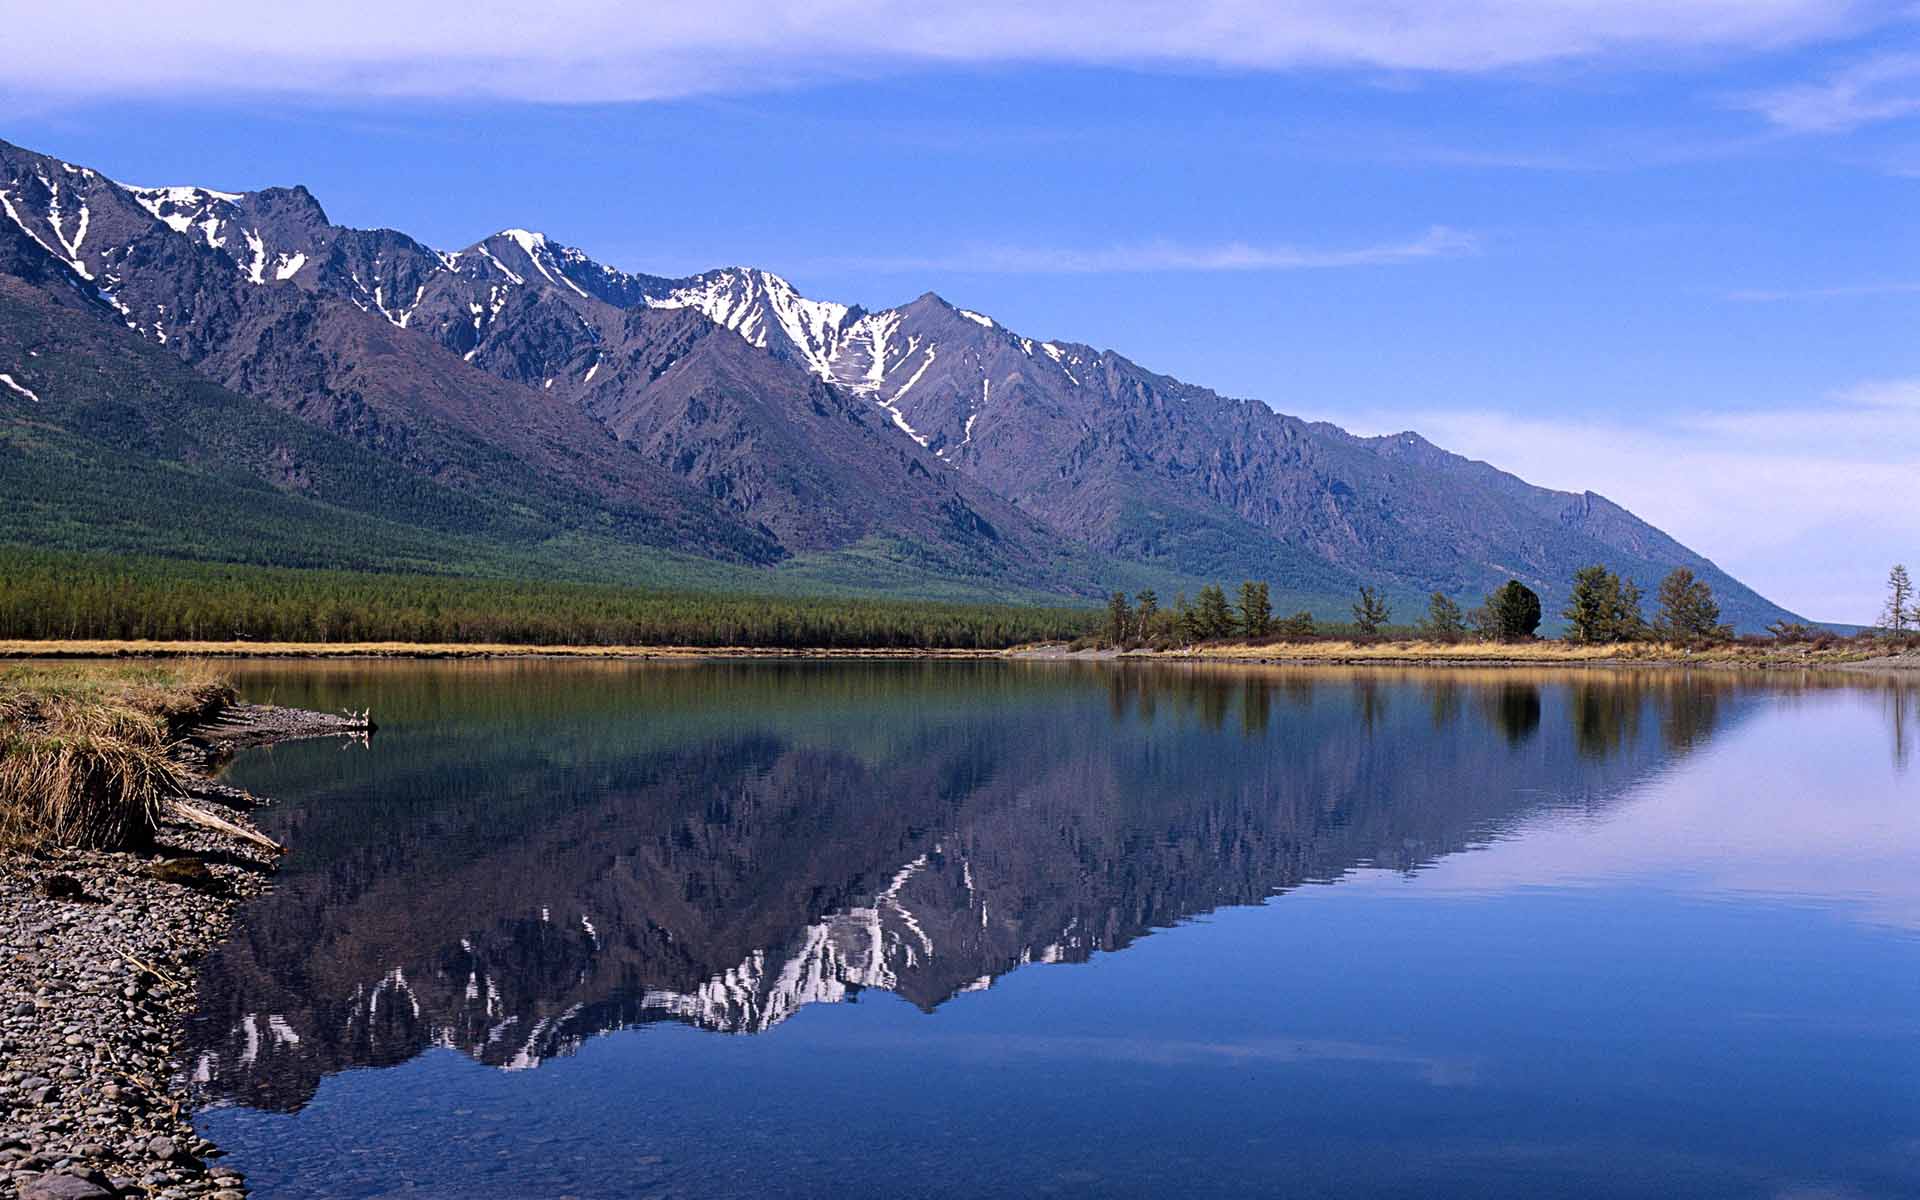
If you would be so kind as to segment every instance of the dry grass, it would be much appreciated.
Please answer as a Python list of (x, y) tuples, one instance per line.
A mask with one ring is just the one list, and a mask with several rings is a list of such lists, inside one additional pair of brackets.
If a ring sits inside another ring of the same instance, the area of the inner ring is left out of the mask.
[(1630, 658), (1658, 659), (1663, 655), (1634, 653), (1652, 647), (1624, 646), (1578, 646), (1554, 642), (1517, 643), (1509, 644), (1472, 642), (1446, 643), (1420, 641), (1363, 643), (1343, 641), (1205, 645), (1194, 651), (1196, 657), (1228, 659), (1284, 659), (1296, 661), (1414, 661), (1505, 662), (1584, 662)]
[(1302, 663), (1591, 664), (1603, 663), (1780, 666), (1836, 666), (1870, 657), (1871, 650), (1849, 647), (1815, 651), (1804, 645), (1760, 646), (1734, 644), (1702, 648), (1644, 642), (1584, 645), (1553, 641), (1518, 643), (1391, 641), (1368, 643), (1324, 641), (1205, 645), (1174, 656), (1231, 661), (1261, 660)]
[(0, 843), (19, 845), (51, 844), (87, 848), (110, 848), (147, 843), (164, 806), (181, 793), (179, 769), (167, 754), (175, 737), (187, 725), (231, 701), (234, 692), (224, 679), (204, 664), (58, 664), (0, 668)]
[(0, 754), (0, 842), (18, 845), (50, 844), (82, 848), (115, 848), (145, 844), (151, 837), (164, 805), (181, 793), (178, 770), (161, 748), (107, 736), (59, 734), (10, 738)]

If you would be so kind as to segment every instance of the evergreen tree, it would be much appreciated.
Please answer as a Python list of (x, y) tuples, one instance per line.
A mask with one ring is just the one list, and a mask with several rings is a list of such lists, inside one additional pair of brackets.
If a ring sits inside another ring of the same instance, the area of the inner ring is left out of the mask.
[(1141, 590), (1136, 597), (1136, 618), (1140, 634), (1144, 639), (1156, 636), (1160, 610), (1156, 592), (1150, 588)]
[(1620, 582), (1618, 603), (1614, 628), (1615, 641), (1633, 641), (1645, 638), (1648, 633), (1648, 625), (1643, 612), (1643, 590), (1630, 576)]
[(1664, 639), (1684, 643), (1723, 641), (1731, 639), (1732, 630), (1719, 622), (1720, 609), (1707, 582), (1697, 578), (1687, 567), (1677, 567), (1663, 579), (1658, 592), (1659, 612), (1654, 624), (1655, 632)]
[(1360, 589), (1359, 598), (1352, 608), (1356, 628), (1363, 635), (1373, 635), (1390, 619), (1390, 608), (1371, 587), (1364, 586)]
[(1641, 591), (1631, 579), (1623, 580), (1600, 564), (1577, 571), (1569, 604), (1563, 615), (1568, 623), (1567, 640), (1587, 644), (1602, 644), (1634, 640), (1643, 635), (1646, 626), (1640, 609)]
[(1117, 647), (1122, 644), (1130, 637), (1133, 620), (1133, 616), (1128, 598), (1124, 592), (1116, 591), (1111, 596), (1108, 610), (1107, 633), (1109, 642)]
[(1458, 642), (1466, 632), (1465, 617), (1459, 605), (1441, 592), (1435, 591), (1430, 598), (1428, 615), (1422, 627), (1422, 634), (1432, 640), (1447, 643)]
[(1221, 638), (1231, 636), (1235, 630), (1235, 619), (1222, 588), (1216, 584), (1209, 584), (1200, 591), (1196, 608), (1197, 616), (1197, 626), (1201, 638)]
[(1882, 625), (1895, 632), (1902, 632), (1909, 628), (1909, 622), (1920, 623), (1920, 609), (1908, 608), (1915, 595), (1914, 587), (1906, 567), (1902, 564), (1896, 564), (1890, 572), (1888, 579), (1888, 601), (1882, 615)]
[(1183, 642), (1191, 644), (1201, 639), (1203, 635), (1199, 626), (1197, 611), (1189, 602), (1187, 595), (1183, 592), (1176, 595), (1173, 622), (1174, 631)]
[(1282, 638), (1293, 640), (1305, 640), (1313, 638), (1317, 632), (1314, 618), (1310, 611), (1302, 610), (1279, 622), (1276, 631)]
[(1482, 625), (1482, 632), (1497, 640), (1505, 642), (1519, 641), (1532, 638), (1538, 629), (1542, 616), (1542, 609), (1539, 595), (1517, 580), (1512, 579), (1488, 596), (1485, 607), (1491, 619), (1490, 625)]
[(1568, 623), (1566, 641), (1596, 643), (1610, 640), (1607, 635), (1611, 627), (1611, 597), (1617, 593), (1617, 578), (1602, 565), (1593, 565), (1576, 572), (1568, 605), (1562, 614)]
[(1240, 587), (1239, 602), (1242, 628), (1246, 636), (1253, 638), (1264, 637), (1270, 633), (1272, 625), (1272, 614), (1268, 586), (1266, 582), (1244, 581)]

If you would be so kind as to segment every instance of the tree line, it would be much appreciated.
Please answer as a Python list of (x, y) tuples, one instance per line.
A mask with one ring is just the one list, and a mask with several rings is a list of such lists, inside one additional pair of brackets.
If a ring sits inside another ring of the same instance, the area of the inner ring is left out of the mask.
[[(1361, 586), (1351, 608), (1351, 623), (1323, 628), (1309, 610), (1276, 618), (1266, 582), (1242, 582), (1234, 603), (1221, 585), (1205, 585), (1191, 603), (1183, 593), (1166, 609), (1150, 588), (1132, 597), (1116, 591), (1110, 597), (1099, 639), (1111, 645), (1170, 645), (1233, 638), (1303, 641), (1325, 636), (1377, 637), (1389, 629), (1393, 611), (1382, 593), (1372, 586)], [(1561, 614), (1566, 625), (1565, 640), (1584, 645), (1655, 639), (1678, 644), (1701, 645), (1730, 641), (1734, 636), (1708, 583), (1686, 567), (1677, 567), (1662, 580), (1656, 594), (1657, 611), (1651, 621), (1644, 615), (1644, 591), (1631, 577), (1623, 578), (1600, 564), (1576, 571), (1567, 605)], [(1521, 642), (1536, 638), (1544, 615), (1540, 595), (1517, 579), (1510, 579), (1469, 610), (1441, 591), (1432, 592), (1424, 616), (1400, 630), (1426, 640), (1451, 643), (1473, 639), (1492, 642)], [(1896, 604), (1904, 608), (1914, 594), (1909, 583)], [(1920, 610), (1913, 611), (1910, 618), (1920, 625)]]
[(544, 645), (655, 645), (911, 649), (930, 648), (999, 649), (1022, 643), (1076, 638), (1096, 628), (1097, 610), (881, 599), (685, 593), (572, 583), (279, 568), (0, 549), (0, 637), (24, 639), (469, 643)]

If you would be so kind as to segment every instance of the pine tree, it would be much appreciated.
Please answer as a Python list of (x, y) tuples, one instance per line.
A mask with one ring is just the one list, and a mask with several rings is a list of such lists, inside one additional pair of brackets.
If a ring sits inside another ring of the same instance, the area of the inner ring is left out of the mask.
[(1562, 614), (1568, 623), (1567, 641), (1596, 643), (1608, 640), (1611, 608), (1610, 597), (1617, 592), (1617, 578), (1602, 565), (1595, 565), (1576, 571), (1568, 605)]
[(1891, 569), (1888, 579), (1888, 601), (1881, 618), (1883, 626), (1895, 632), (1902, 632), (1909, 628), (1909, 622), (1920, 624), (1920, 609), (1909, 608), (1909, 603), (1914, 599), (1915, 591), (1906, 567), (1902, 564), (1897, 564)]
[(1371, 587), (1364, 586), (1360, 589), (1359, 598), (1352, 608), (1356, 628), (1363, 635), (1373, 635), (1390, 619), (1390, 609)]
[(1135, 597), (1138, 628), (1142, 637), (1151, 638), (1155, 636), (1160, 609), (1156, 592), (1150, 588), (1141, 590)]
[(1200, 628), (1197, 610), (1189, 603), (1187, 595), (1183, 592), (1176, 595), (1173, 622), (1175, 631), (1182, 641), (1189, 644), (1200, 640), (1204, 635)]
[(1466, 627), (1464, 615), (1459, 605), (1441, 592), (1435, 591), (1430, 597), (1428, 615), (1422, 627), (1422, 634), (1431, 640), (1447, 643), (1457, 642), (1465, 635)]
[(1128, 598), (1124, 592), (1115, 591), (1110, 598), (1107, 625), (1107, 633), (1110, 644), (1118, 646), (1124, 643), (1130, 635), (1133, 617)]
[(1265, 582), (1245, 581), (1240, 587), (1239, 604), (1241, 616), (1241, 627), (1247, 637), (1254, 638), (1267, 636), (1272, 630), (1272, 613), (1268, 586)]
[(1634, 640), (1644, 635), (1645, 622), (1641, 612), (1641, 590), (1630, 578), (1623, 581), (1618, 575), (1597, 564), (1577, 571), (1569, 604), (1563, 615), (1568, 623), (1567, 640), (1587, 644), (1602, 644)]
[(1613, 631), (1613, 641), (1629, 641), (1640, 640), (1646, 637), (1648, 629), (1642, 606), (1643, 590), (1631, 577), (1626, 577), (1619, 586)]
[(1684, 643), (1723, 641), (1732, 638), (1731, 628), (1720, 623), (1720, 609), (1707, 582), (1697, 578), (1689, 568), (1677, 567), (1663, 579), (1658, 592), (1659, 612), (1654, 623), (1654, 630), (1662, 639)]
[(1209, 584), (1200, 591), (1196, 608), (1198, 629), (1201, 638), (1222, 638), (1231, 636), (1235, 630), (1235, 619), (1222, 588), (1216, 584)]

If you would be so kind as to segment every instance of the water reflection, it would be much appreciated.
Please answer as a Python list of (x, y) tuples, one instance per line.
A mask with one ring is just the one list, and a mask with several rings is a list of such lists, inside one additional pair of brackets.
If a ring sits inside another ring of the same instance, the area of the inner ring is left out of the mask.
[[(983, 664), (623, 666), (511, 664), (315, 668), (242, 682), (291, 704), (372, 706), (384, 733), (366, 753), (290, 746), (239, 763), (242, 781), (286, 801), (264, 814), (270, 832), (298, 848), (277, 883), (205, 969), (193, 1036), (196, 1080), (209, 1098), (297, 1110), (327, 1074), (352, 1066), (396, 1064), (438, 1045), (508, 1070), (536, 1066), (604, 1030), (669, 1020), (727, 1034), (768, 1031), (804, 1007), (885, 989), (928, 1011), (1034, 963), (1080, 962), (1192, 917), (1376, 866), (1409, 872), (1498, 839), (1547, 808), (1599, 809), (1788, 689), (1824, 685), (1721, 674), (1285, 670)], [(1898, 747), (1908, 692), (1892, 688)]]

